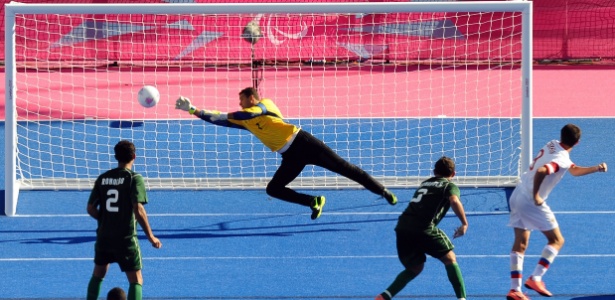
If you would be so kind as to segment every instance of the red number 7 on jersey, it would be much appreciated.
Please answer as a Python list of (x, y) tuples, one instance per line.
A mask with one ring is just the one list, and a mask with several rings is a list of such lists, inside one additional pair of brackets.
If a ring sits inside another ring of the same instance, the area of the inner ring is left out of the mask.
[(538, 154), (533, 160), (529, 168), (530, 171), (534, 169), (536, 161), (541, 158), (544, 154), (544, 149), (541, 149)]

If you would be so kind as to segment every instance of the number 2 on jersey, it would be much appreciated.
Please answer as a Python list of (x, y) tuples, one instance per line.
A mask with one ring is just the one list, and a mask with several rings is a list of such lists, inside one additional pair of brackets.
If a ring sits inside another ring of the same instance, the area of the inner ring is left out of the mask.
[(106, 210), (109, 212), (118, 212), (119, 208), (117, 206), (113, 206), (118, 202), (119, 198), (118, 200), (119, 191), (116, 189), (111, 189), (107, 191), (107, 195), (109, 196), (106, 201)]

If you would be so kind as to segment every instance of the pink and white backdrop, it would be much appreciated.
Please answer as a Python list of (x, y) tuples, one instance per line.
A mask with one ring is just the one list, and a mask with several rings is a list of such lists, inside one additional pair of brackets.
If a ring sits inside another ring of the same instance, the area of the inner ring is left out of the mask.
[[(261, 59), (310, 60), (335, 60), (381, 58), (396, 60), (414, 60), (434, 56), (432, 49), (446, 49), (439, 54), (444, 58), (454, 56), (474, 60), (486, 56), (493, 57), (489, 43), (476, 44), (476, 48), (454, 47), (456, 40), (472, 39), (487, 26), (491, 27), (491, 40), (497, 42), (497, 35), (507, 35), (520, 18), (513, 15), (500, 22), (477, 25), (478, 15), (431, 14), (427, 17), (392, 14), (370, 14), (329, 18), (325, 16), (304, 16), (288, 19), (272, 15), (229, 16), (215, 17), (206, 15), (184, 16), (173, 15), (113, 16), (84, 15), (80, 16), (52, 16), (29, 21), (23, 36), (37, 39), (27, 39), (27, 43), (39, 43), (36, 47), (18, 53), (18, 59), (72, 60), (105, 60), (182, 61), (203, 60), (242, 61), (250, 59), (251, 49), (241, 38), (241, 30), (250, 21), (256, 19), (262, 29), (263, 37), (255, 46), (256, 57)], [(534, 58), (540, 60), (590, 60), (603, 63), (612, 63), (615, 59), (615, 0), (542, 0), (534, 2)], [(238, 1), (234, 0), (144, 0), (140, 3), (163, 4), (167, 3), (292, 2), (296, 1), (264, 0)], [(25, 3), (133, 3), (136, 1), (108, 0), (38, 1), (24, 0)], [(418, 35), (441, 37), (428, 43), (418, 42)], [(314, 1), (306, 0), (305, 2), (384, 2), (354, 0)], [(123, 48), (127, 40), (140, 42), (130, 46), (130, 53)], [(35, 51), (45, 47), (49, 51)], [(0, 17), (4, 18), (3, 6)], [(4, 48), (3, 40), (0, 47)]]
[[(101, 16), (97, 15), (57, 16), (29, 20), (21, 29), (18, 45), (36, 44), (20, 48), (17, 55), (20, 62), (45, 61), (73, 67), (82, 63), (118, 62), (121, 67), (124, 60), (129, 60), (127, 65), (142, 64), (147, 66), (139, 71), (111, 72), (91, 70), (86, 77), (75, 70), (68, 72), (32, 72), (19, 91), (34, 94), (48, 102), (62, 97), (62, 104), (47, 113), (48, 117), (80, 118), (88, 115), (87, 108), (66, 102), (62, 90), (68, 88), (77, 95), (98, 89), (106, 92), (93, 96), (106, 99), (120, 99), (132, 104), (135, 87), (150, 82), (160, 76), (166, 76), (165, 85), (159, 87), (168, 105), (159, 104), (154, 111), (157, 117), (168, 118), (181, 117), (169, 103), (179, 94), (194, 96), (209, 94), (208, 105), (228, 110), (236, 108), (236, 89), (251, 84), (249, 72), (227, 70), (228, 82), (233, 88), (217, 88), (219, 73), (203, 73), (203, 68), (194, 68), (193, 61), (250, 62), (252, 48), (241, 37), (241, 31), (248, 22), (256, 20), (261, 28), (263, 36), (254, 47), (257, 59), (285, 61), (386, 59), (397, 60), (422, 60), (426, 55), (432, 59), (463, 58), (469, 60), (518, 54), (519, 43), (508, 40), (503, 51), (495, 53), (490, 43), (498, 43), (498, 36), (511, 36), (511, 25), (521, 21), (519, 16), (511, 15), (499, 22), (489, 24), (491, 30), (489, 43), (466, 43), (484, 29), (476, 21), (477, 16), (445, 14), (413, 15), (387, 14), (328, 16), (305, 16), (289, 19), (267, 14), (261, 15), (216, 17), (205, 15), (182, 16), (174, 15)], [(534, 116), (539, 117), (579, 116), (615, 117), (615, 102), (611, 101), (615, 88), (612, 83), (615, 50), (615, 0), (542, 0), (534, 2), (534, 59), (548, 61), (591, 62), (591, 65), (572, 68), (555, 65), (534, 68)], [(314, 89), (296, 90), (292, 80), (316, 80), (302, 70), (284, 73), (284, 78), (276, 78), (273, 73), (267, 73), (268, 84), (282, 79), (277, 89), (268, 91), (268, 96), (277, 99), (290, 99), (289, 95), (313, 97)], [(310, 85), (321, 89), (316, 99), (326, 99), (332, 93), (352, 99), (356, 93), (359, 98), (366, 87), (356, 82), (329, 89), (326, 74), (319, 77), (322, 81)], [(384, 71), (369, 78), (383, 82), (383, 99), (395, 99), (394, 91), (395, 73)], [(131, 1), (76, 0), (72, 1), (40, 1), (22, 0), (31, 3), (135, 3)], [(157, 5), (174, 2), (182, 3), (197, 2), (248, 2), (227, 0), (191, 1), (187, 0), (140, 1)], [(88, 81), (78, 89), (57, 84), (56, 79), (73, 83), (72, 75)], [(175, 63), (191, 67), (176, 69), (177, 74), (165, 71), (164, 67)], [(382, 115), (390, 115), (387, 110), (395, 107), (382, 104)], [(194, 81), (188, 86), (179, 81), (180, 76)], [(353, 78), (347, 70), (334, 68), (334, 72), (344, 72), (345, 77)], [(24, 97), (21, 109), (29, 109), (29, 101)], [(114, 109), (114, 115), (96, 115), (102, 118), (120, 117)], [(3, 102), (0, 106), (0, 119), (5, 117)], [(447, 87), (445, 83), (432, 83), (433, 87)], [(97, 89), (84, 89), (89, 84), (97, 84)], [(153, 115), (151, 110), (142, 112), (145, 117)], [(320, 2), (367, 2), (337, 0)], [(4, 56), (4, 43), (2, 39), (0, 55)], [(251, 2), (296, 2), (292, 1), (252, 1)], [(425, 36), (440, 37), (436, 39), (420, 39)], [(5, 95), (5, 88), (2, 84), (0, 94)], [(454, 47), (462, 40), (464, 47)], [(190, 76), (188, 72), (196, 72), (201, 75)], [(115, 84), (118, 80), (132, 84)], [(288, 111), (289, 116), (302, 115)], [(0, 19), (5, 17), (1, 6)], [(441, 95), (450, 95), (451, 89)], [(583, 99), (592, 99), (579, 105)], [(317, 72), (318, 68), (305, 70)]]

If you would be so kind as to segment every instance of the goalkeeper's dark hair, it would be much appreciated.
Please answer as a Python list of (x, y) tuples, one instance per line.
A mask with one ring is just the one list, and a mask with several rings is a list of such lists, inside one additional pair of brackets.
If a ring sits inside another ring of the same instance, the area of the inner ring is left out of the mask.
[(436, 176), (448, 177), (452, 176), (455, 172), (455, 162), (451, 158), (444, 156), (437, 161), (436, 162), (434, 167), (434, 171), (433, 171)]
[(581, 129), (577, 126), (573, 124), (566, 124), (561, 130), (560, 142), (571, 147), (572, 147), (577, 144), (581, 137)]
[(252, 87), (248, 87), (246, 88), (245, 88), (239, 92), (239, 95), (242, 95), (248, 98), (251, 96), (254, 96), (256, 100), (260, 100), (260, 97), (257, 89)]
[(127, 163), (133, 160), (136, 156), (136, 151), (135, 147), (133, 143), (127, 140), (122, 140), (116, 144), (114, 148), (115, 157), (118, 162), (121, 163)]

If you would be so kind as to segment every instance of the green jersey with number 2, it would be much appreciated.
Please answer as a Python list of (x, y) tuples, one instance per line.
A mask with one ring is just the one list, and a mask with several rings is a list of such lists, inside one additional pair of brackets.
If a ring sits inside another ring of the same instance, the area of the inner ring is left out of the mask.
[(147, 200), (144, 181), (141, 175), (129, 169), (123, 168), (115, 168), (104, 173), (97, 178), (89, 199), (87, 203), (97, 205), (99, 209), (99, 215), (97, 233), (97, 238), (112, 239), (128, 239), (137, 236), (137, 226), (135, 217), (133, 213), (133, 203), (139, 203), (146, 204)]

